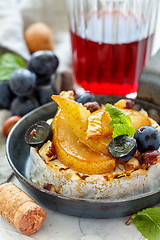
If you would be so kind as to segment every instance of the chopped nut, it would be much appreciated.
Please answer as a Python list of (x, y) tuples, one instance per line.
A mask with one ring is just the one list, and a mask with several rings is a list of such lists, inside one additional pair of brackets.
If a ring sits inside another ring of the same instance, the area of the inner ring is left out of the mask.
[(126, 171), (128, 171), (135, 170), (140, 168), (140, 164), (138, 160), (136, 158), (132, 158), (127, 162), (125, 163), (125, 167), (124, 165)]
[(142, 154), (142, 158), (143, 164), (147, 165), (148, 166), (152, 165), (158, 162), (159, 162), (160, 158), (160, 152), (157, 150), (150, 150), (152, 151), (148, 151)]
[(100, 109), (100, 105), (96, 102), (88, 102), (84, 104), (84, 107), (88, 108), (86, 109), (88, 110), (92, 113), (93, 112)]
[(56, 158), (55, 150), (54, 145), (51, 141), (47, 141), (39, 150), (39, 154), (42, 158), (43, 159), (44, 159), (46, 163)]
[(126, 108), (129, 109), (133, 109), (134, 102), (130, 99), (126, 99)]
[(56, 193), (55, 189), (53, 185), (54, 184), (47, 183), (43, 185), (43, 188), (49, 191), (54, 192)]

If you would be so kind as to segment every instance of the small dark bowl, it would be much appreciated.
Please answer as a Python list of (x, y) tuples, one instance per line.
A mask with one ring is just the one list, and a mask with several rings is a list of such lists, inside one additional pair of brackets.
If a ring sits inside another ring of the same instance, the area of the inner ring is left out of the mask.
[[(40, 120), (46, 120), (50, 118), (53, 118), (57, 110), (57, 103), (52, 102), (38, 108), (26, 115), (14, 126), (9, 135), (7, 139), (6, 148), (7, 157), (10, 164), (15, 174), (19, 180), (27, 190), (29, 194), (49, 208), (65, 214), (77, 216), (81, 217), (96, 218), (112, 218), (126, 216), (134, 213), (142, 209), (153, 206), (159, 203), (160, 199), (160, 188), (154, 191), (128, 198), (124, 199), (112, 200), (95, 200), (81, 199), (69, 197), (66, 197), (62, 195), (53, 193), (37, 186), (31, 182), (29, 178), (27, 173), (28, 167), (30, 161), (29, 146), (25, 142), (24, 137), (25, 133), (29, 126)], [(100, 103), (105, 103), (109, 102), (112, 103), (117, 101), (120, 97), (106, 96), (96, 96), (97, 101)], [(156, 109), (160, 113), (160, 107), (145, 101), (139, 100), (135, 100), (135, 102), (141, 105), (147, 111), (152, 108)]]

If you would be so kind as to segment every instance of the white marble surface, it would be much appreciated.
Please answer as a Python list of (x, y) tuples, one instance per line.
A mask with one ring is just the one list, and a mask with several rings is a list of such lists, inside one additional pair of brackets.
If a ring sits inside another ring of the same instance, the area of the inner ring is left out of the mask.
[[(43, 225), (38, 232), (30, 236), (25, 236), (18, 232), (19, 231), (7, 223), (1, 216), (0, 219), (0, 240), (28, 240), (32, 239), (37, 240), (53, 240), (51, 239), (58, 240), (116, 240), (146, 240), (137, 229), (133, 222), (127, 227), (125, 224), (129, 217), (126, 217), (114, 219), (91, 219), (75, 217), (62, 214), (48, 209), (43, 205), (39, 203), (47, 212), (47, 217)], [(23, 190), (23, 187), (15, 176), (10, 180), (13, 182), (19, 187)]]

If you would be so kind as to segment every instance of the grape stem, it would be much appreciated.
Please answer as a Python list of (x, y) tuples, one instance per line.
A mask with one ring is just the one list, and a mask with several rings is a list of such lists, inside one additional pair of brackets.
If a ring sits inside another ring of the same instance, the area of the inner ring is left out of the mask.
[(129, 226), (133, 220), (134, 220), (137, 215), (136, 213), (134, 214), (132, 214), (125, 224), (127, 225), (125, 226)]

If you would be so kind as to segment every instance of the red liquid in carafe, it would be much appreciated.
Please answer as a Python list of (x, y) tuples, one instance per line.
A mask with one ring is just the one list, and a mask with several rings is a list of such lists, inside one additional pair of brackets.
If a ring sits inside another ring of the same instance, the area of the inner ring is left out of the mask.
[(138, 82), (142, 69), (150, 55), (152, 46), (153, 39), (153, 35), (150, 36), (141, 40), (128, 43), (116, 44), (101, 43), (82, 38), (71, 31), (72, 51), (73, 61), (73, 65), (75, 76), (77, 83), (81, 85), (85, 90), (88, 90), (95, 94), (117, 95), (122, 96), (132, 93), (136, 92), (138, 87)]

